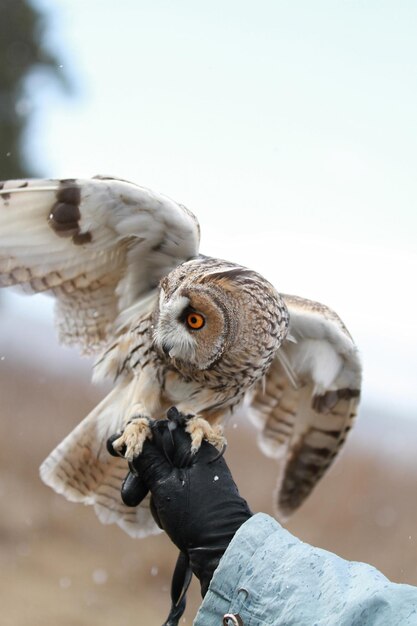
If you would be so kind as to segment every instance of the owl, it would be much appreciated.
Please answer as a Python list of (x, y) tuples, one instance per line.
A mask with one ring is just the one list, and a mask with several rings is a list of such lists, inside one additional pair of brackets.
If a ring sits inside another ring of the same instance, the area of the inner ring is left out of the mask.
[[(249, 268), (199, 254), (199, 225), (192, 212), (169, 198), (132, 183), (109, 177), (97, 177), (86, 180), (24, 180), (0, 183), (0, 286), (18, 285), (28, 293), (50, 291), (56, 298), (56, 321), (61, 342), (80, 345), (82, 352), (96, 354), (93, 379), (111, 378), (112, 390), (57, 447), (39, 468), (43, 481), (69, 500), (93, 505), (102, 523), (116, 523), (132, 536), (143, 536), (157, 531), (146, 500), (137, 508), (126, 507), (120, 499), (120, 484), (126, 473), (128, 460), (139, 454), (145, 438), (150, 435), (148, 418), (163, 419), (171, 406), (192, 417), (187, 424), (196, 450), (204, 437), (216, 445), (222, 442), (221, 426), (231, 414), (248, 413), (258, 427), (258, 441), (263, 453), (280, 461), (275, 503), (278, 516), (284, 519), (300, 506), (338, 453), (354, 421), (360, 394), (361, 366), (358, 351), (340, 318), (324, 305), (278, 292), (265, 278)], [(111, 456), (106, 449), (106, 440), (116, 432), (122, 433), (113, 446), (127, 458)]]

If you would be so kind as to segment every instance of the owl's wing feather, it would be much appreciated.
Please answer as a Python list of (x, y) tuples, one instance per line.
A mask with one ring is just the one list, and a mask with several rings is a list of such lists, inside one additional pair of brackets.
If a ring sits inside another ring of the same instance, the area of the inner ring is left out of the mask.
[(105, 524), (116, 523), (132, 537), (142, 537), (160, 532), (151, 515), (148, 497), (139, 506), (134, 508), (125, 506), (121, 500), (120, 491), (122, 482), (128, 472), (128, 466), (125, 459), (111, 456), (106, 450), (106, 442), (108, 437), (122, 430), (123, 424), (123, 411), (126, 382), (121, 382), (108, 395), (50, 454), (40, 467), (40, 474), (43, 482), (71, 501), (92, 505), (100, 521)]
[(118, 314), (149, 295), (162, 277), (179, 264), (198, 254), (199, 228), (195, 217), (185, 208), (166, 197), (134, 184), (116, 179), (95, 177), (90, 179), (8, 181), (0, 184), (0, 286), (20, 285), (27, 292), (52, 291), (57, 298), (56, 316), (62, 342), (70, 344), (79, 343), (86, 352), (96, 350), (106, 339)]
[(343, 444), (356, 416), (361, 384), (361, 366), (358, 352), (348, 332), (338, 316), (332, 311), (323, 305), (293, 296), (283, 295), (290, 317), (289, 336), (280, 348), (266, 376), (263, 389), (256, 390), (252, 403), (254, 421), (260, 427), (259, 444), (266, 455), (280, 459), (281, 469), (277, 491), (278, 514), (285, 519), (302, 503), (331, 464)]

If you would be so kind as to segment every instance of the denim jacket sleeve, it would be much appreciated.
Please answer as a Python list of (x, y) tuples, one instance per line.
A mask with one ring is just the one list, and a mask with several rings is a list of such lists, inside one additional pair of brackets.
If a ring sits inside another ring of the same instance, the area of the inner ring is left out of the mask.
[[(293, 536), (268, 515), (258, 514), (247, 521), (235, 535), (216, 570), (207, 593), (195, 619), (194, 626), (222, 626), (224, 614), (238, 614), (245, 626), (417, 626), (417, 587), (392, 583), (377, 570), (368, 564), (347, 561), (331, 553), (304, 543)], [(239, 621), (227, 621), (228, 626)]]

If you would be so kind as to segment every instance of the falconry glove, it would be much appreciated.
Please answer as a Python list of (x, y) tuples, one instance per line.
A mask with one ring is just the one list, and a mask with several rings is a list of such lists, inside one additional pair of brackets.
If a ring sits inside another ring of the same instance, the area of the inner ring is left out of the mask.
[[(202, 596), (206, 593), (215, 569), (237, 530), (252, 514), (245, 500), (240, 496), (229, 469), (221, 453), (205, 440), (196, 454), (191, 454), (190, 437), (184, 428), (187, 418), (178, 413), (175, 408), (168, 411), (168, 420), (160, 420), (152, 423), (153, 439), (145, 442), (142, 453), (129, 464), (130, 470), (122, 486), (122, 498), (126, 505), (137, 506), (150, 490), (151, 494), (151, 509), (155, 520), (179, 549), (200, 582)], [(181, 569), (181, 555), (176, 567)]]

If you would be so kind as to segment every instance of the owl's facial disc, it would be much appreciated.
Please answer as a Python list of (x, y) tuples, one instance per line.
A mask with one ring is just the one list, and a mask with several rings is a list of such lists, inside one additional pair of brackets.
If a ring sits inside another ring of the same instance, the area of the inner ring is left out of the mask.
[(207, 369), (214, 361), (218, 359), (223, 349), (225, 327), (224, 314), (209, 294), (200, 289), (185, 289), (175, 293), (167, 298), (163, 289), (161, 289), (159, 305), (159, 313), (155, 324), (154, 339), (158, 348), (171, 358), (200, 369)]

